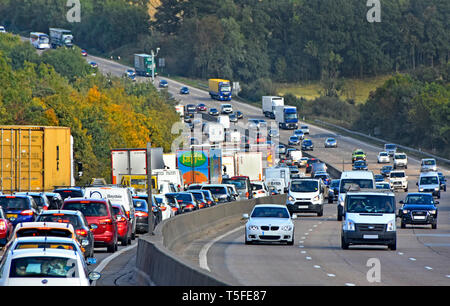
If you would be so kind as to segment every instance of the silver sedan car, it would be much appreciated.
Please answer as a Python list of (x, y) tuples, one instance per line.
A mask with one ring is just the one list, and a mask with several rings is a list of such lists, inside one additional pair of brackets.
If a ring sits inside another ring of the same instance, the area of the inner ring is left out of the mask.
[(243, 217), (248, 220), (245, 227), (245, 244), (251, 244), (254, 242), (285, 242), (289, 245), (294, 245), (294, 224), (292, 220), (296, 219), (296, 215), (291, 217), (290, 213), (285, 205), (267, 204), (263, 204), (261, 205), (256, 205), (250, 215), (244, 213)]

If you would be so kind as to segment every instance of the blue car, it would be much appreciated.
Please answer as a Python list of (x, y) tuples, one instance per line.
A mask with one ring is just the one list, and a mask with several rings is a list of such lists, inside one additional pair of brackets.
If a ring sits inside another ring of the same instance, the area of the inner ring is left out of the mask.
[(354, 162), (352, 170), (357, 171), (363, 170), (364, 171), (368, 170), (368, 166), (366, 162), (363, 160), (358, 160)]
[(328, 203), (333, 203), (335, 199), (336, 200), (338, 200), (340, 179), (333, 179), (335, 180), (331, 180), (331, 182), (329, 186)]
[(380, 174), (375, 174), (374, 176), (375, 182), (383, 182), (384, 180), (384, 176)]
[(160, 80), (159, 85), (160, 88), (167, 88), (168, 86), (168, 82), (165, 80)]
[(303, 141), (302, 144), (301, 148), (303, 151), (307, 151), (308, 150), (313, 151), (314, 147), (314, 146), (313, 142), (309, 139), (307, 139)]
[(297, 136), (291, 136), (289, 139), (289, 140), (288, 144), (291, 145), (299, 145), (300, 143), (300, 138)]
[(432, 193), (409, 193), (404, 201), (400, 201), (401, 207), (398, 214), (401, 219), (401, 228), (405, 228), (407, 224), (418, 225), (424, 225), (431, 224), (432, 228), (435, 229), (437, 228), (438, 209), (436, 205), (440, 203), (434, 200)]
[(180, 94), (189, 94), (190, 92), (189, 93), (189, 88), (187, 87), (182, 87), (180, 90)]
[(304, 137), (304, 132), (301, 130), (299, 129), (294, 131), (294, 136), (298, 136), (301, 140), (303, 140), (305, 136)]
[(6, 218), (15, 226), (19, 223), (30, 222), (34, 222), (40, 213), (40, 211), (36, 203), (32, 197), (28, 195), (0, 195), (0, 205), (3, 209), (5, 213)]

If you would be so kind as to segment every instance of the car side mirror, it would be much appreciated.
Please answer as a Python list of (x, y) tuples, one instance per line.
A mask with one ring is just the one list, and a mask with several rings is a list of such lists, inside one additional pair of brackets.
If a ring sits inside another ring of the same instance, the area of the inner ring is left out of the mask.
[(439, 205), (439, 201), (435, 201), (436, 206), (438, 203)]
[(402, 200), (398, 202), (401, 204), (404, 204), (404, 201)]
[(244, 214), (242, 215), (243, 219), (249, 219), (249, 215), (248, 214)]

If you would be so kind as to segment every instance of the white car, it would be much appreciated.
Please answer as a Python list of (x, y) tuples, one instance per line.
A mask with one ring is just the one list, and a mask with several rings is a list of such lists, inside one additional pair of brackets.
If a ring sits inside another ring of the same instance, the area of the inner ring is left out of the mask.
[(395, 153), (394, 156), (394, 169), (396, 169), (400, 167), (405, 167), (403, 168), (407, 169), (408, 161), (407, 155), (404, 153)]
[(248, 220), (245, 226), (245, 244), (251, 244), (256, 241), (263, 242), (285, 242), (289, 245), (294, 245), (294, 224), (292, 220), (296, 219), (296, 215), (291, 216), (285, 205), (267, 204), (262, 204), (254, 207), (250, 216), (244, 213), (243, 218)]
[(0, 286), (90, 286), (92, 281), (98, 280), (101, 275), (97, 272), (92, 272), (88, 273), (87, 267), (84, 261), (82, 254), (71, 250), (47, 248), (43, 249), (34, 249), (26, 249), (14, 250), (14, 252), (9, 252), (5, 254), (6, 258), (2, 258), (2, 264), (0, 268)]
[(171, 207), (168, 202), (167, 198), (163, 195), (153, 195), (155, 202), (156, 203), (157, 203), (161, 210), (162, 216), (162, 220), (165, 220), (170, 218), (174, 216), (176, 214), (175, 213), (171, 208)]
[(390, 158), (388, 152), (382, 151), (384, 152), (379, 152), (377, 159), (378, 159), (378, 163), (388, 163), (390, 162)]
[(6, 30), (4, 26), (0, 26), (0, 33), (6, 33)]
[(309, 126), (305, 125), (301, 125), (303, 126), (300, 126), (299, 130), (300, 130), (305, 134), (310, 134)]
[(390, 180), (391, 188), (394, 190), (398, 189), (402, 189), (406, 192), (408, 192), (408, 175), (407, 177), (405, 171), (401, 170), (403, 171), (392, 171), (390, 174)]
[(224, 114), (231, 114), (233, 111), (232, 105), (230, 104), (223, 104), (221, 107), (221, 113)]
[(430, 171), (435, 172), (437, 171), (437, 167), (436, 160), (432, 158), (427, 158), (429, 159), (422, 159), (421, 162), (421, 172), (425, 172)]
[(269, 189), (268, 188), (265, 183), (266, 182), (258, 181), (252, 181), (251, 183), (252, 187), (253, 197), (255, 198), (266, 197), (270, 195)]

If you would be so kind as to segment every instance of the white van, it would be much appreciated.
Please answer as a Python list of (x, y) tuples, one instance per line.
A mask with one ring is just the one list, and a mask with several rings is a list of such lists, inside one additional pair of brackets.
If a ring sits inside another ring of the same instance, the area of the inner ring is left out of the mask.
[(123, 205), (128, 217), (132, 222), (132, 239), (135, 239), (136, 227), (136, 222), (135, 211), (133, 203), (131, 191), (127, 187), (107, 186), (102, 187), (86, 187), (84, 195), (85, 198), (102, 198), (110, 200), (112, 204), (116, 204)]
[(418, 191), (421, 192), (431, 193), (434, 197), (440, 198), (440, 186), (439, 177), (437, 172), (424, 172), (420, 174), (419, 181), (416, 183), (418, 187)]
[(219, 117), (218, 115), (218, 120), (217, 122), (221, 124), (222, 124), (223, 128), (225, 129), (229, 129), (230, 127), (230, 123), (229, 116), (227, 115), (220, 115)]
[(338, 201), (337, 210), (337, 220), (342, 221), (345, 199), (347, 191), (356, 186), (361, 189), (371, 189), (376, 190), (374, 175), (371, 171), (346, 171), (341, 174), (339, 189)]
[(348, 191), (346, 197), (345, 201), (341, 235), (341, 249), (348, 249), (350, 245), (387, 245), (390, 250), (396, 250), (396, 203), (394, 193), (390, 191)]
[(403, 168), (407, 169), (408, 161), (407, 155), (404, 153), (403, 152), (399, 153), (396, 152), (394, 155), (394, 169), (396, 169), (400, 167), (405, 167)]
[(325, 196), (325, 186), (321, 179), (295, 179), (290, 182), (289, 187), (288, 196), (287, 200), (286, 205), (291, 215), (298, 213), (317, 213), (317, 216), (323, 216), (323, 207)]

